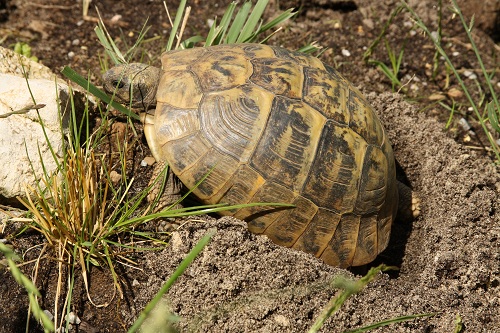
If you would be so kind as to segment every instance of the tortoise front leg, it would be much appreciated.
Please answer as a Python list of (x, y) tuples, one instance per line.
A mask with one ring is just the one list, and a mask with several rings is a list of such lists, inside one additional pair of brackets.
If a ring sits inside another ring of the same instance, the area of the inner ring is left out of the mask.
[[(171, 209), (177, 209), (182, 208), (180, 203), (175, 204), (182, 196), (181, 193), (183, 186), (181, 182), (164, 161), (158, 161), (155, 165), (150, 183), (152, 185), (150, 193), (147, 196), (148, 202), (153, 203), (158, 197), (158, 203), (156, 207), (154, 207), (154, 211), (158, 212), (169, 207), (174, 204)], [(162, 188), (163, 180), (158, 178), (163, 172), (166, 172), (165, 186)]]

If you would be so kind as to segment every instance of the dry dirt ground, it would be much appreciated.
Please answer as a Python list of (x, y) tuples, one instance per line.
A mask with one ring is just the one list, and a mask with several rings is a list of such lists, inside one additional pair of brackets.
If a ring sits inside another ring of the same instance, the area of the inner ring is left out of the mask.
[[(326, 322), (323, 332), (340, 332), (387, 318), (420, 313), (437, 313), (433, 316), (380, 329), (379, 332), (453, 332), (457, 315), (463, 319), (462, 332), (500, 332), (500, 173), (484, 146), (484, 140), (466, 105), (460, 106), (449, 130), (444, 129), (449, 112), (428, 101), (429, 96), (438, 94), (450, 105), (452, 95), (460, 104), (464, 98), (450, 93), (457, 85), (453, 77), (448, 86), (445, 68), (441, 62), (436, 78), (432, 78), (430, 67), (435, 52), (426, 36), (413, 32), (414, 26), (406, 13), (399, 13), (387, 30), (387, 41), (397, 52), (406, 45), (399, 78), (406, 83), (404, 94), (392, 95), (390, 82), (373, 66), (362, 62), (362, 55), (377, 36), (397, 6), (398, 1), (317, 1), (304, 1), (301, 13), (272, 42), (292, 49), (314, 40), (329, 48), (320, 58), (333, 65), (365, 92), (387, 128), (399, 164), (407, 182), (418, 192), (422, 200), (422, 214), (415, 222), (395, 221), (389, 248), (374, 262), (399, 266), (399, 271), (382, 275), (362, 292), (348, 300), (341, 310)], [(266, 238), (249, 234), (243, 222), (227, 218), (202, 217), (185, 224), (172, 237), (171, 245), (160, 252), (139, 253), (135, 255), (140, 271), (122, 266), (119, 270), (124, 282), (125, 298), (115, 297), (107, 307), (97, 308), (88, 302), (79, 275), (75, 282), (73, 309), (82, 320), (78, 332), (124, 332), (194, 244), (207, 230), (216, 228), (217, 232), (208, 246), (167, 294), (169, 307), (182, 318), (180, 322), (181, 331), (212, 332), (305, 332), (336, 291), (329, 287), (329, 281), (337, 274), (358, 274), (326, 266), (311, 256), (273, 245)], [(101, 72), (99, 60), (103, 53), (93, 33), (95, 22), (82, 19), (81, 2), (66, 0), (0, 0), (0, 39), (6, 48), (18, 41), (27, 41), (40, 61), (57, 72), (66, 64), (83, 74), (89, 70), (95, 83), (99, 83)], [(164, 45), (167, 19), (160, 1), (122, 0), (93, 1), (89, 16), (96, 17), (95, 5), (106, 20), (121, 14), (118, 24), (108, 26), (114, 36), (123, 36), (122, 40), (133, 40), (148, 16), (151, 27), (147, 37), (161, 36), (149, 43), (145, 59), (155, 59)], [(15, 282), (7, 271), (3, 268), (0, 272), (0, 332), (24, 332), (28, 301), (27, 295)], [(477, 69), (478, 65), (456, 18), (447, 9), (442, 13), (444, 44), (460, 71)], [(206, 20), (222, 13), (229, 1), (192, 1), (193, 11), (186, 35), (207, 32)], [(484, 10), (477, 20), (483, 30), (475, 30), (474, 36), (489, 69), (498, 68), (495, 25), (488, 24)], [(42, 293), (41, 303), (44, 308), (52, 310), (56, 281), (56, 264), (45, 258), (36, 283)], [(37, 259), (39, 248), (29, 249), (43, 241), (36, 233), (29, 233), (13, 238), (14, 227), (10, 224), (3, 235), (26, 260)], [(112, 283), (106, 270), (92, 269), (90, 292), (97, 304), (112, 300)], [(414, 5), (433, 30), (437, 29), (437, 1), (413, 1)], [(280, 8), (299, 5), (301, 1), (281, 1), (270, 4), (269, 17)], [(466, 132), (456, 124), (460, 116), (469, 119), (476, 133)], [(383, 41), (372, 58), (388, 62)], [(467, 1), (472, 8), (481, 11), (491, 1)], [(34, 264), (23, 265), (23, 271), (30, 277)], [(178, 1), (168, 1), (169, 8), (175, 9)], [(41, 331), (35, 325), (31, 325), (31, 332)], [(139, 151), (145, 151), (144, 140)]]

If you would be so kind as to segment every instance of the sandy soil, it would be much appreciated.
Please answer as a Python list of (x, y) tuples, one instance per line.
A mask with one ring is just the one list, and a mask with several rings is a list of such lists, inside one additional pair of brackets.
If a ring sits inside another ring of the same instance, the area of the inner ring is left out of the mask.
[[(329, 48), (320, 58), (335, 66), (366, 93), (388, 131), (402, 176), (418, 193), (422, 201), (422, 215), (412, 223), (396, 220), (389, 248), (371, 265), (383, 263), (400, 267), (400, 271), (382, 275), (361, 293), (352, 298), (326, 323), (325, 332), (340, 332), (383, 319), (412, 314), (433, 312), (436, 316), (380, 329), (379, 332), (453, 332), (457, 315), (462, 317), (465, 332), (500, 332), (500, 172), (482, 145), (484, 141), (465, 104), (460, 104), (450, 130), (444, 130), (448, 112), (429, 101), (428, 96), (439, 92), (451, 104), (450, 89), (457, 86), (453, 79), (446, 85), (447, 74), (443, 65), (434, 79), (426, 65), (432, 62), (434, 51), (425, 36), (413, 34), (411, 21), (406, 14), (398, 15), (386, 33), (389, 44), (397, 51), (406, 44), (400, 78), (404, 81), (415, 75), (404, 94), (392, 95), (390, 82), (373, 66), (367, 65), (361, 60), (363, 53), (379, 33), (398, 2), (347, 1), (342, 5), (317, 0), (303, 3), (303, 10), (272, 43), (294, 48), (314, 40)], [(171, 309), (182, 318), (179, 324), (182, 332), (305, 332), (336, 291), (329, 286), (329, 281), (337, 274), (352, 276), (363, 272), (342, 270), (327, 266), (310, 256), (274, 245), (265, 238), (247, 233), (244, 222), (228, 218), (201, 217), (186, 224), (172, 235), (171, 245), (162, 251), (134, 255), (141, 270), (118, 267), (124, 282), (125, 296), (123, 300), (116, 298), (106, 308), (97, 308), (88, 302), (80, 276), (76, 277), (73, 308), (82, 320), (78, 332), (124, 332), (194, 244), (207, 230), (216, 228), (217, 233), (203, 253), (177, 282), (167, 296)], [(8, 47), (17, 41), (28, 42), (42, 62), (57, 73), (65, 64), (82, 73), (90, 72), (95, 82), (100, 80), (99, 56), (103, 53), (93, 34), (94, 22), (81, 19), (81, 3), (67, 0), (40, 1), (2, 0), (0, 4), (0, 29), (2, 46)], [(148, 15), (152, 26), (148, 36), (164, 35), (166, 18), (160, 1), (144, 2), (139, 0), (115, 1), (93, 1), (107, 21), (116, 14), (123, 15), (119, 25), (109, 27), (114, 36), (137, 34)], [(24, 332), (28, 299), (6, 270), (0, 268), (0, 332)], [(457, 53), (454, 59), (461, 70), (478, 68), (477, 63), (458, 24), (446, 10), (443, 16), (444, 41), (448, 51)], [(210, 4), (193, 0), (193, 13), (187, 34), (206, 31), (206, 19), (220, 14), (230, 1), (215, 1)], [(9, 225), (3, 235), (26, 260), (36, 259), (41, 248), (31, 248), (44, 242), (36, 233), (27, 233), (14, 239), (15, 225)], [(42, 292), (41, 304), (52, 310), (56, 281), (56, 264), (47, 258), (40, 269), (37, 285)], [(96, 303), (111, 301), (113, 293), (109, 272), (103, 269), (92, 269), (91, 293)], [(498, 68), (497, 47), (485, 32), (477, 30), (475, 34), (479, 48), (483, 51), (487, 68)], [(434, 1), (415, 1), (415, 6), (434, 30), (437, 19)], [(146, 58), (156, 59), (166, 39), (162, 37), (148, 44)], [(459, 117), (466, 117), (476, 130), (476, 137), (456, 126)], [(389, 62), (383, 44), (375, 50), (374, 58)], [(279, 1), (281, 7), (297, 5), (301, 1)], [(272, 2), (269, 17), (278, 9), (278, 2)], [(31, 275), (33, 264), (23, 266), (24, 273)], [(143, 140), (139, 151), (148, 152)], [(177, 2), (168, 3), (170, 8), (177, 8)], [(33, 324), (30, 332), (40, 332)], [(349, 50), (350, 56), (343, 55), (342, 50)], [(92, 7), (89, 15), (97, 16)]]

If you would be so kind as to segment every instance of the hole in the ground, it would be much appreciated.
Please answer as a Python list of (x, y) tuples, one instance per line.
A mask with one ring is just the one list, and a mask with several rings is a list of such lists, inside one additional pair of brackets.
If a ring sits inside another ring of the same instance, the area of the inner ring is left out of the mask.
[(347, 13), (358, 10), (358, 7), (354, 1), (343, 1), (321, 0), (317, 0), (315, 1), (298, 1), (301, 5), (292, 6), (292, 7), (301, 9), (299, 11), (303, 13), (305, 11), (312, 8), (317, 9), (324, 9), (322, 10), (328, 9), (339, 12), (343, 13)]
[(9, 16), (9, 8), (11, 8), (12, 10), (13, 4), (9, 5), (9, 0), (0, 0), (0, 22), (4, 22), (8, 20)]
[(355, 11), (358, 9), (357, 4), (353, 1), (341, 1), (339, 2), (332, 2), (334, 3), (328, 2), (323, 7), (325, 8), (344, 13)]
[(490, 36), (493, 40), (496, 43), (500, 42), (500, 11), (496, 13), (496, 17), (493, 29), (490, 32)]

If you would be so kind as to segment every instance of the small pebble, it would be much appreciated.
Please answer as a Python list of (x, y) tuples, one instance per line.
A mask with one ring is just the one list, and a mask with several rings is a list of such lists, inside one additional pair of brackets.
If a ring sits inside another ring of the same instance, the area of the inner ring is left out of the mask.
[(412, 21), (404, 21), (403, 24), (403, 26), (409, 28), (413, 27), (413, 25), (414, 25)]
[(73, 58), (75, 55), (76, 54), (72, 51), (71, 50), (68, 54), (69, 59), (70, 58)]
[(49, 319), (50, 320), (52, 321), (54, 317), (52, 313), (50, 311), (46, 310), (43, 311)]
[(71, 312), (66, 316), (66, 320), (71, 324), (74, 324), (79, 325), (81, 322), (80, 318), (73, 312)]
[(470, 125), (465, 118), (461, 118), (458, 123), (462, 128), (465, 131), (467, 131), (471, 129), (471, 126)]
[(115, 184), (119, 183), (122, 178), (122, 175), (114, 170), (112, 170), (109, 175), (111, 180), (113, 184)]
[(116, 23), (122, 19), (122, 15), (117, 14), (113, 16), (110, 20), (110, 22), (115, 23)]
[(156, 161), (154, 157), (150, 156), (148, 156), (144, 158), (141, 162), (141, 166), (146, 167), (144, 166), (149, 166), (153, 165)]
[(465, 70), (463, 73), (464, 76), (470, 79), (477, 79), (477, 75), (473, 72), (468, 70)]
[(348, 57), (352, 54), (346, 49), (342, 49), (342, 50), (341, 52), (343, 56)]

